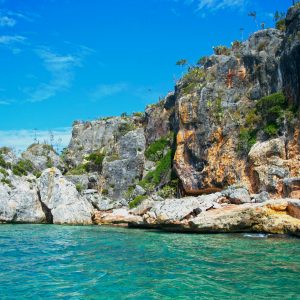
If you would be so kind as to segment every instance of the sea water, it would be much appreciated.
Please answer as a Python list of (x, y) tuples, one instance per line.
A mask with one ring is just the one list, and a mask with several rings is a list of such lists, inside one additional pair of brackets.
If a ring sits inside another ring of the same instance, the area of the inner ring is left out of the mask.
[(0, 299), (169, 299), (300, 299), (300, 239), (280, 236), (241, 234), (218, 234), (214, 235), (186, 234), (178, 234), (155, 231), (97, 226), (80, 227), (47, 225), (0, 225)]

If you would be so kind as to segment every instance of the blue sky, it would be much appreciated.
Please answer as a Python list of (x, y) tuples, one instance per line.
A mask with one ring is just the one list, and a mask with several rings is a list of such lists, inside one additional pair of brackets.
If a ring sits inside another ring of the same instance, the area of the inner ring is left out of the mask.
[(196, 62), (200, 56), (212, 54), (212, 46), (220, 44), (230, 45), (231, 41), (241, 39), (240, 28), (244, 28), (244, 38), (257, 29), (255, 22), (247, 15), (249, 11), (256, 11), (258, 23), (265, 22), (267, 27), (273, 26), (273, 14), (276, 10), (285, 11), (293, 1), (286, 0), (131, 0), (0, 0), (0, 145), (14, 145), (19, 149), (31, 143), (35, 134), (42, 140), (48, 138), (48, 131), (53, 130), (57, 138), (61, 138), (64, 145), (68, 142), (71, 124), (75, 120), (89, 120), (105, 116), (118, 115), (124, 112), (142, 111), (146, 105), (155, 102), (173, 88), (175, 81), (180, 77), (182, 70), (174, 65), (178, 59), (185, 58), (192, 62)]

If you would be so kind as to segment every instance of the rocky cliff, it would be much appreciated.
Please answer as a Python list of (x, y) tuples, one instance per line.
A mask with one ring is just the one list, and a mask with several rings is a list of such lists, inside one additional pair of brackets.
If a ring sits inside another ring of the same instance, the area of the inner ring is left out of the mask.
[[(60, 157), (49, 145), (32, 145), (22, 155), (22, 159), (14, 157), (8, 149), (1, 149), (0, 191), (5, 199), (0, 210), (0, 220), (4, 222), (47, 222), (77, 224), (106, 223), (105, 218), (110, 218), (111, 214), (103, 216), (102, 211), (120, 210), (120, 220), (129, 219), (134, 223), (127, 209), (143, 205), (150, 201), (152, 208), (158, 205), (175, 206), (200, 220), (199, 210), (222, 209), (221, 205), (250, 205), (276, 198), (288, 197), (299, 198), (300, 194), (299, 114), (300, 94), (300, 9), (298, 4), (288, 11), (286, 19), (286, 31), (267, 29), (256, 32), (245, 42), (234, 41), (231, 48), (221, 46), (215, 47), (213, 55), (202, 58), (196, 66), (189, 67), (186, 73), (177, 83), (174, 90), (158, 103), (148, 106), (144, 113), (136, 113), (131, 116), (114, 117), (88, 122), (74, 122), (71, 142)], [(23, 193), (30, 197), (28, 215), (19, 214), (25, 204), (19, 199)], [(191, 201), (197, 205), (191, 209), (188, 203), (191, 195)], [(147, 217), (137, 224), (147, 224)], [(286, 202), (285, 212), (292, 202)], [(169, 202), (164, 198), (172, 198), (175, 202)], [(213, 201), (207, 197), (217, 197)], [(204, 197), (199, 203), (198, 197)], [(254, 227), (249, 223), (248, 229)]]

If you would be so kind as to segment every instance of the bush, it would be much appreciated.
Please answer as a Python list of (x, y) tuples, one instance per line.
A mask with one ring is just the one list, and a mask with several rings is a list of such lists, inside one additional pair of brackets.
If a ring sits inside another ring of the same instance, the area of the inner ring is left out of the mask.
[(270, 124), (269, 124), (263, 129), (264, 131), (268, 136), (269, 137), (273, 137), (277, 136), (279, 130), (279, 126), (276, 124), (272, 123)]
[(8, 185), (9, 187), (13, 187), (13, 186), (10, 180), (6, 178), (2, 178), (1, 181), (1, 183)]
[(205, 76), (205, 72), (202, 68), (196, 67), (194, 68), (190, 68), (187, 74), (186, 73), (182, 79), (183, 85), (183, 92), (186, 94), (190, 93), (204, 80)]
[(87, 173), (88, 172), (87, 165), (88, 164), (81, 164), (74, 168), (69, 170), (66, 174), (67, 175), (82, 175)]
[(173, 179), (169, 184), (165, 185), (162, 189), (158, 191), (158, 195), (165, 199), (167, 198), (171, 198), (176, 196), (178, 181), (178, 179)]
[(132, 123), (122, 123), (124, 124), (120, 124), (118, 130), (119, 128), (119, 132), (120, 136), (122, 136), (126, 134), (131, 131), (135, 130), (136, 128), (136, 126)]
[(147, 196), (144, 195), (140, 195), (136, 197), (135, 196), (134, 201), (133, 199), (130, 203), (129, 201), (129, 208), (131, 209), (138, 206), (138, 205), (142, 203), (143, 200), (147, 199)]
[(101, 172), (102, 170), (103, 161), (105, 157), (105, 154), (100, 152), (94, 152), (89, 155), (87, 155), (89, 156), (85, 159), (89, 161), (87, 165), (87, 169), (88, 171), (92, 171)]
[(147, 190), (148, 190), (149, 186), (157, 186), (166, 175), (171, 169), (172, 165), (172, 150), (169, 150), (167, 154), (158, 162), (156, 167), (155, 170), (149, 172), (142, 181), (140, 181), (139, 185), (140, 185)]
[(285, 31), (286, 30), (285, 19), (281, 19), (283, 20), (280, 20), (276, 22), (276, 27), (275, 25), (276, 29), (277, 29), (281, 31)]
[(215, 55), (222, 55), (229, 56), (230, 54), (231, 53), (229, 48), (225, 46), (221, 45), (219, 46), (213, 47), (213, 48)]
[(28, 160), (19, 160), (18, 163), (12, 166), (12, 170), (14, 175), (19, 176), (25, 176), (29, 174), (27, 173), (32, 173), (34, 171), (34, 167), (32, 163)]
[(0, 173), (4, 175), (5, 177), (9, 176), (8, 172), (4, 169), (2, 168), (0, 168)]
[(238, 148), (238, 152), (241, 154), (248, 154), (251, 148), (256, 142), (256, 131), (245, 128), (241, 128), (239, 136)]
[(84, 188), (82, 184), (78, 183), (77, 185), (76, 183), (76, 189), (80, 194), (84, 189)]
[(145, 156), (148, 160), (152, 161), (156, 161), (160, 160), (163, 156), (164, 149), (166, 148), (169, 143), (169, 141), (166, 137), (162, 137), (162, 138), (156, 141), (149, 145), (145, 152)]
[(8, 168), (9, 167), (8, 163), (4, 160), (3, 156), (0, 154), (0, 167), (4, 168)]

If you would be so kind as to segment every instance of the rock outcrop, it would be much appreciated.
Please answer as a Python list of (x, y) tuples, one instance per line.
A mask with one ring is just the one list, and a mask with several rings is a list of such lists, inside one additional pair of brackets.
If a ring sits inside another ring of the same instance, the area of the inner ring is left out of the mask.
[(71, 142), (60, 157), (49, 145), (33, 144), (22, 154), (22, 158), (17, 157), (7, 148), (0, 148), (0, 222), (44, 222), (60, 224), (120, 224), (199, 232), (260, 231), (266, 232), (299, 234), (299, 205), (297, 201), (283, 198), (300, 198), (300, 121), (299, 117), (300, 93), (300, 60), (299, 56), (300, 8), (298, 4), (287, 12), (285, 32), (275, 29), (261, 30), (253, 34), (244, 42), (235, 41), (230, 48), (223, 46), (214, 47), (214, 55), (202, 58), (196, 66), (189, 67), (185, 75), (176, 83), (175, 90), (155, 104), (147, 106), (145, 113), (136, 113), (131, 116), (111, 117), (89, 122), (74, 122)]
[(46, 217), (42, 205), (39, 200), (37, 188), (34, 177), (29, 176), (24, 179), (12, 174), (9, 170), (5, 179), (2, 173), (0, 176), (1, 183), (0, 186), (0, 222), (11, 223), (42, 223), (46, 222)]
[(46, 169), (38, 180), (38, 185), (41, 203), (45, 206), (48, 211), (48, 213), (51, 217), (54, 224), (79, 224), (86, 225), (92, 223), (91, 219), (93, 214), (93, 209), (91, 204), (84, 198), (80, 196), (74, 184), (68, 181), (64, 178), (59, 170), (55, 168)]
[(46, 169), (48, 168), (55, 167), (61, 170), (62, 172), (65, 168), (64, 163), (60, 156), (54, 151), (53, 147), (47, 144), (31, 144), (26, 151), (22, 153), (22, 158), (31, 162), (35, 169), (41, 172)]
[(286, 35), (282, 47), (282, 52), (281, 59), (280, 63), (283, 80), (283, 87), (286, 95), (291, 103), (298, 107), (300, 106), (300, 12), (299, 5), (289, 8), (286, 18), (286, 28), (287, 26)]

